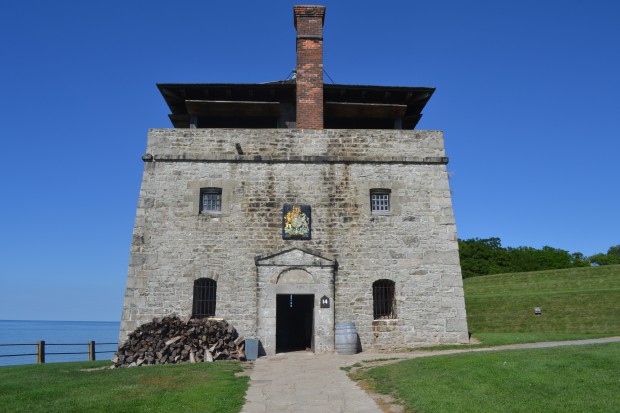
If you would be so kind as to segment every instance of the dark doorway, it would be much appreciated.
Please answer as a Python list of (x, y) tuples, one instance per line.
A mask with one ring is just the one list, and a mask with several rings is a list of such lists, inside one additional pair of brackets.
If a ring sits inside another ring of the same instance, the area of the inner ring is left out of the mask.
[(294, 351), (312, 349), (313, 319), (314, 295), (286, 294), (286, 295), (276, 295), (276, 353), (281, 352)]

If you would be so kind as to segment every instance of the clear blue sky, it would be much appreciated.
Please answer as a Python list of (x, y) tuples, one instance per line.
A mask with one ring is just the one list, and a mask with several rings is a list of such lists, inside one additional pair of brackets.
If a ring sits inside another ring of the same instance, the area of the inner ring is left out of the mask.
[[(256, 83), (284, 79), (295, 65), (295, 43), (291, 1), (105, 1), (4, 1), (0, 7), (1, 150), (0, 173), (2, 196), (0, 219), (0, 319), (119, 320), (142, 169), (142, 160), (148, 128), (170, 127), (167, 107), (155, 83)], [(335, 1), (320, 2), (326, 6), (324, 57), (326, 71), (336, 83), (437, 87), (417, 129), (444, 130), (459, 237), (501, 237), (504, 246), (548, 246), (591, 255), (620, 243), (620, 176), (618, 162), (620, 151), (620, 3), (616, 1), (364, 1)]]

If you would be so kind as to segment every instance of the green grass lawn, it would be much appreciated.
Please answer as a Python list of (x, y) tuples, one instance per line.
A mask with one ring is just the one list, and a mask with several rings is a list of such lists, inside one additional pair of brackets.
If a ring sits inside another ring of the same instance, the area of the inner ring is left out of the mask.
[(367, 370), (362, 369), (353, 374), (354, 379), (364, 380), (380, 393), (390, 394), (400, 400), (405, 405), (405, 412), (456, 412), (463, 413), (506, 412), (523, 413), (542, 412), (618, 412), (620, 404), (620, 343), (541, 349), (475, 353), (414, 359)]
[[(620, 265), (608, 266), (485, 276), (464, 279), (465, 298), (469, 329), (476, 338), (481, 333), (541, 333), (545, 334), (614, 335), (620, 334)], [(534, 315), (533, 307), (541, 307), (543, 315), (539, 316)]]
[(149, 366), (133, 368), (86, 371), (95, 367), (108, 366), (111, 362), (82, 362), (0, 367), (0, 412), (107, 412), (201, 412), (218, 413), (239, 412), (244, 404), (244, 397), (248, 384), (248, 377), (236, 377), (235, 374), (243, 370), (241, 363), (228, 362)]
[[(464, 354), (415, 359), (368, 369), (362, 368), (352, 373), (354, 378), (365, 381), (370, 387), (381, 393), (391, 394), (403, 403), (407, 412), (620, 412), (620, 343), (596, 345)], [(620, 265), (485, 276), (465, 279), (464, 284), (469, 330), (481, 343), (462, 347), (479, 347), (545, 341), (559, 341), (620, 335)], [(543, 315), (535, 316), (533, 307), (541, 307)], [(441, 349), (459, 346), (437, 346)]]

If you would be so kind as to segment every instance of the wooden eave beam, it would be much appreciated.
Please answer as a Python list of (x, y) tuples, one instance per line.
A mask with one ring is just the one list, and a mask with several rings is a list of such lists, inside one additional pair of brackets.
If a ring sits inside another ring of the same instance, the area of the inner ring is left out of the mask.
[(402, 118), (405, 114), (408, 105), (388, 104), (360, 103), (334, 102), (325, 102), (325, 112), (326, 116), (334, 118), (370, 118), (393, 119)]
[(242, 101), (221, 101), (199, 100), (186, 100), (185, 105), (189, 114), (197, 116), (224, 117), (238, 116), (259, 117), (276, 117), (280, 116), (280, 102), (264, 102)]
[(190, 120), (190, 116), (186, 114), (168, 114), (169, 118), (171, 122), (175, 128), (188, 128), (189, 126)]
[(403, 118), (402, 123), (402, 128), (405, 129), (414, 129), (417, 124), (421, 118), (423, 114), (413, 114), (415, 115), (410, 115)]

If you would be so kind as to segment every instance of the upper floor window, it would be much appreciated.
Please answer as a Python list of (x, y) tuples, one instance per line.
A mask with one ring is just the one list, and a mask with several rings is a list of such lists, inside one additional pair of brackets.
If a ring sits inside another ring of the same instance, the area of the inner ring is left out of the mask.
[(370, 189), (371, 213), (390, 213), (390, 203), (391, 191), (388, 189)]
[(222, 188), (203, 188), (200, 192), (200, 213), (217, 213), (221, 212), (222, 202)]

